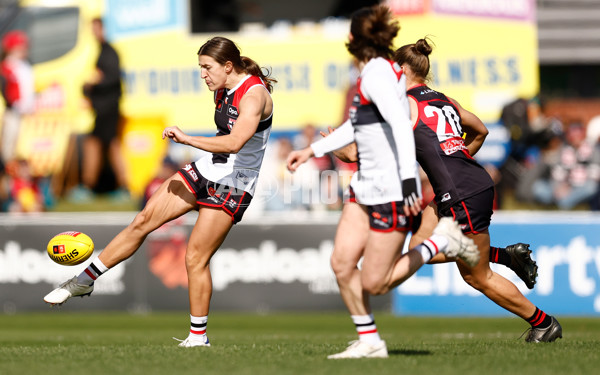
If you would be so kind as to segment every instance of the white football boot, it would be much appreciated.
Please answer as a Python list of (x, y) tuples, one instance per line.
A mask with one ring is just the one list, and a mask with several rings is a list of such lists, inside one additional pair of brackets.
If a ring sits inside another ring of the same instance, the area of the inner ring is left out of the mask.
[(178, 345), (180, 347), (195, 347), (202, 346), (209, 347), (211, 346), (207, 336), (205, 341), (188, 336), (185, 340), (181, 340), (174, 337), (172, 338), (180, 342)]
[(44, 297), (44, 301), (52, 305), (61, 305), (66, 302), (69, 298), (79, 296), (90, 296), (94, 288), (94, 284), (90, 285), (81, 284), (77, 283), (77, 278), (76, 276), (63, 283), (57, 288), (52, 291)]
[(388, 354), (386, 345), (385, 341), (381, 341), (381, 342), (375, 345), (371, 345), (365, 342), (358, 340), (350, 342), (349, 346), (342, 352), (335, 354), (330, 355), (326, 358), (331, 359), (338, 359), (361, 358), (387, 358)]
[(473, 240), (465, 236), (462, 232), (457, 222), (455, 222), (451, 217), (442, 217), (434, 230), (434, 234), (441, 235), (448, 239), (448, 246), (443, 252), (450, 257), (458, 257), (467, 263), (470, 267), (474, 267), (479, 262), (480, 254), (478, 249)]

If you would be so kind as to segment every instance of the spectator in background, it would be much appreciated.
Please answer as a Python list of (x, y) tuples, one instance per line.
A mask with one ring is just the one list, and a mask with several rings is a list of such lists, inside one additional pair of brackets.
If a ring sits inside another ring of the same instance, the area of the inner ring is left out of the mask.
[(8, 208), (8, 203), (9, 189), (8, 185), (9, 183), (9, 179), (6, 173), (4, 164), (0, 157), (0, 212), (5, 212)]
[(44, 197), (38, 185), (36, 178), (32, 174), (28, 162), (22, 158), (18, 160), (13, 160), (7, 164), (7, 173), (9, 177), (8, 184), (8, 212), (40, 212), (44, 210)]
[[(538, 96), (530, 99), (520, 98), (508, 104), (503, 108), (500, 120), (509, 132), (510, 138), (510, 149), (508, 157), (500, 169), (500, 173), (496, 190), (497, 200), (501, 206), (504, 196), (508, 193), (512, 192), (528, 172), (529, 168), (537, 162), (540, 150), (545, 148), (549, 139), (555, 132), (555, 119), (548, 118), (543, 114), (544, 104)], [(516, 190), (516, 198), (520, 200), (526, 200), (529, 198), (521, 195), (521, 191)]]
[(100, 44), (100, 53), (97, 60), (95, 73), (83, 86), (84, 95), (88, 98), (95, 113), (95, 120), (92, 132), (85, 137), (83, 144), (82, 177), (81, 184), (70, 193), (70, 197), (73, 201), (82, 202), (89, 201), (93, 196), (93, 189), (97, 187), (104, 162), (107, 158), (115, 175), (118, 188), (112, 196), (120, 199), (129, 197), (124, 164), (121, 154), (119, 134), (120, 112), (119, 104), (122, 93), (120, 63), (118, 54), (105, 38), (103, 23), (101, 19), (97, 18), (92, 21), (92, 30), (96, 39)]
[(581, 123), (575, 122), (569, 125), (566, 130), (564, 143), (559, 146), (556, 152), (545, 160), (541, 170), (540, 177), (532, 184), (532, 192), (536, 201), (547, 205), (556, 204), (559, 209), (567, 210), (572, 209), (582, 203), (588, 203), (597, 192), (600, 178), (600, 148), (586, 139), (585, 127)]
[(2, 58), (0, 64), (0, 78), (5, 107), (2, 126), (1, 141), (1, 156), (4, 163), (8, 163), (17, 159), (17, 148), (22, 116), (34, 112), (34, 78), (32, 66), (28, 61), (29, 41), (27, 35), (23, 32), (16, 29), (5, 34), (2, 40)]
[[(596, 149), (600, 148), (600, 114), (591, 119), (588, 123), (586, 127), (586, 139), (592, 144), (594, 144)], [(600, 181), (599, 181), (597, 190), (595, 194), (590, 201), (590, 209), (594, 211), (600, 211)]]

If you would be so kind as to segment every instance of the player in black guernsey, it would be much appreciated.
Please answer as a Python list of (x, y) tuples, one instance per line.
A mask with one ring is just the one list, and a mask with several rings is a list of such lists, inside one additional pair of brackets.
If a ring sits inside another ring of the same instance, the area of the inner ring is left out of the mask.
[(190, 328), (188, 337), (180, 342), (179, 347), (210, 346), (206, 332), (209, 307), (212, 293), (212, 279), (209, 264), (211, 258), (223, 242), (234, 224), (239, 221), (252, 198), (270, 131), (273, 113), (272, 86), (275, 81), (252, 59), (242, 55), (233, 41), (222, 37), (213, 37), (199, 48), (198, 61), (201, 76), (210, 91), (214, 92), (215, 115), (214, 119), (217, 126), (217, 136), (211, 137), (188, 135), (174, 125), (163, 129), (162, 137), (183, 144), (206, 151), (206, 155), (195, 162), (187, 165), (164, 182), (151, 197), (143, 209), (126, 228), (113, 239), (83, 272), (62, 284), (44, 297), (45, 303), (60, 305), (72, 297), (92, 294), (95, 280), (110, 269), (131, 256), (136, 252), (148, 234), (168, 222), (194, 210), (199, 212), (187, 244), (185, 261), (187, 270), (190, 311)]
[[(481, 254), (481, 261), (473, 268), (458, 260), (457, 265), (464, 280), (500, 306), (519, 316), (532, 325), (526, 341), (531, 342), (552, 341), (562, 336), (562, 328), (555, 318), (545, 313), (528, 300), (515, 285), (489, 268), (490, 237), (488, 229), (493, 211), (494, 185), (489, 175), (472, 157), (481, 146), (488, 132), (485, 126), (477, 116), (461, 107), (458, 102), (425, 85), (430, 66), (428, 57), (432, 50), (426, 39), (421, 39), (416, 43), (403, 46), (395, 52), (394, 59), (401, 67), (407, 78), (407, 88), (414, 131), (417, 158), (430, 180), (435, 193), (435, 201), (424, 210), (421, 227), (413, 237), (415, 243), (430, 234), (439, 217), (452, 217), (460, 223), (464, 233), (474, 240)], [(443, 260), (445, 254), (438, 254), (432, 261)]]
[[(443, 94), (422, 84), (414, 86), (407, 90), (407, 94), (411, 103), (416, 102), (416, 109), (411, 112), (417, 117), (413, 127), (418, 162), (426, 173), (431, 183), (435, 193), (435, 201), (438, 210), (444, 216), (453, 216), (452, 207), (458, 202), (482, 192), (493, 188), (494, 184), (489, 174), (471, 155), (462, 137), (462, 132), (460, 111), (454, 102), (449, 99)], [(481, 138), (485, 138), (486, 129), (480, 121), (471, 122), (480, 128), (475, 131)], [(466, 223), (470, 225), (466, 232), (476, 231), (476, 223)], [(488, 226), (483, 223), (483, 227)]]

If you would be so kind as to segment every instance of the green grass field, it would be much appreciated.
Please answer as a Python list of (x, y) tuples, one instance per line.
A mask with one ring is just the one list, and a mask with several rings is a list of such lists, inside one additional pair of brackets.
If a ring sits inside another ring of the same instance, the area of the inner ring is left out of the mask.
[(427, 318), (397, 317), (381, 313), (376, 315), (379, 331), (387, 342), (390, 359), (327, 360), (325, 355), (342, 350), (349, 340), (355, 339), (354, 329), (348, 316), (339, 312), (327, 314), (287, 314), (257, 315), (214, 312), (209, 318), (208, 332), (212, 348), (179, 348), (172, 337), (186, 338), (189, 326), (188, 313), (155, 313), (147, 315), (131, 315), (124, 313), (72, 313), (54, 308), (46, 313), (7, 315), (0, 316), (0, 375), (44, 374), (264, 374), (361, 374), (365, 375), (384, 374), (486, 375), (501, 374), (596, 374), (600, 365), (600, 319), (586, 318), (561, 318), (565, 338), (549, 344), (528, 344), (518, 337), (527, 328), (524, 322), (515, 318)]

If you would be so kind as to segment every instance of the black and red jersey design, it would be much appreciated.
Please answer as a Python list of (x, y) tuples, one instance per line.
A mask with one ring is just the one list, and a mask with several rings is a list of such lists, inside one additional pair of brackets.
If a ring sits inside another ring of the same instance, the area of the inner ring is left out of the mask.
[[(215, 92), (215, 114), (214, 118), (217, 128), (217, 132), (216, 136), (229, 135), (239, 116), (239, 103), (244, 94), (252, 87), (256, 85), (264, 85), (263, 81), (258, 76), (249, 76), (240, 86), (233, 90), (229, 91), (226, 89), (220, 89)], [(267, 119), (260, 122), (256, 133), (266, 130), (272, 125), (272, 116)], [(213, 154), (213, 163), (226, 163), (229, 154)]]
[(418, 119), (414, 126), (414, 131), (417, 160), (429, 178), (435, 193), (435, 201), (440, 210), (450, 206), (458, 201), (465, 199), (494, 186), (493, 181), (487, 172), (474, 158), (470, 156), (462, 138), (463, 133), (459, 111), (453, 103), (442, 93), (436, 91), (424, 85), (418, 85), (408, 90), (407, 95), (415, 99), (418, 106)]

